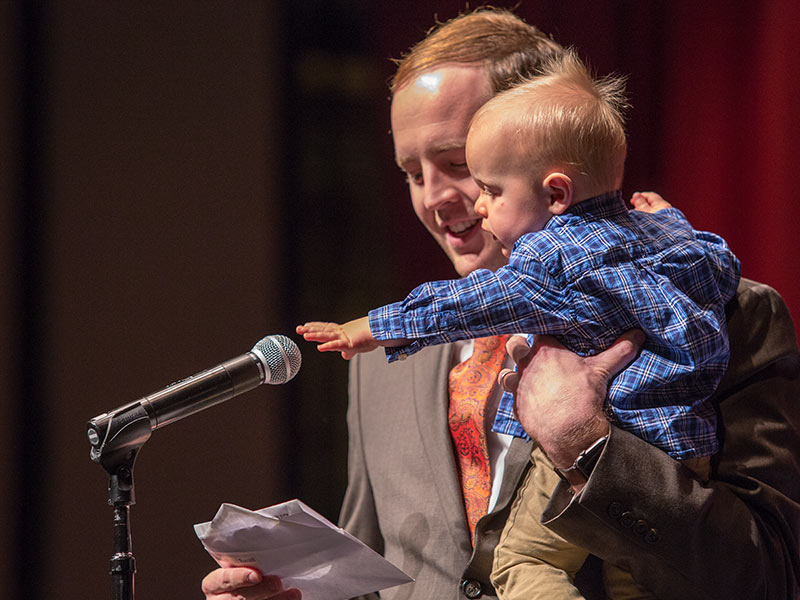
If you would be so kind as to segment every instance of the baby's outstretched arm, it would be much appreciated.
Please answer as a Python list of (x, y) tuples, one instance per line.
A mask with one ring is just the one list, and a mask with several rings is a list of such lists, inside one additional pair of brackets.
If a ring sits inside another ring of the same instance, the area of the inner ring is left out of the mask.
[(666, 201), (658, 194), (654, 192), (635, 192), (632, 196), (631, 203), (636, 210), (649, 213), (654, 213), (659, 210), (672, 207), (670, 203)]
[(364, 317), (342, 324), (326, 322), (309, 322), (296, 328), (296, 332), (302, 335), (306, 341), (319, 342), (318, 351), (339, 351), (344, 359), (348, 360), (357, 354), (371, 351), (380, 346), (397, 346), (405, 344), (407, 340), (393, 340), (377, 341), (371, 334), (368, 317)]

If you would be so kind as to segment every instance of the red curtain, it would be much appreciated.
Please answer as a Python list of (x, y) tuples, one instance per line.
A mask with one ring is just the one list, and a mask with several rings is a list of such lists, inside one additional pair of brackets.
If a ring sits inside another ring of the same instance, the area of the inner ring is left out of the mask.
[[(670, 60), (666, 72), (666, 102), (664, 152), (664, 188), (696, 226), (721, 233), (741, 259), (743, 275), (771, 285), (783, 295), (797, 324), (800, 320), (799, 212), (793, 200), (793, 179), (797, 163), (794, 145), (800, 137), (800, 44), (796, 35), (800, 14), (800, 2), (775, 0), (767, 2), (737, 3), (724, 2), (676, 3), (671, 9), (668, 47)], [(731, 11), (731, 4), (742, 6)]]

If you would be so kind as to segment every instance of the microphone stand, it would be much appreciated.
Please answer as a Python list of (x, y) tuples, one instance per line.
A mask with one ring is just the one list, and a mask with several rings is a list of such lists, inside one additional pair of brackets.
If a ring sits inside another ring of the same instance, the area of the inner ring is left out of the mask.
[(88, 435), (92, 447), (90, 454), (92, 460), (99, 463), (109, 475), (108, 492), (108, 502), (113, 508), (113, 554), (110, 561), (110, 573), (112, 580), (112, 600), (134, 600), (134, 579), (136, 570), (129, 525), (130, 506), (135, 504), (133, 469), (136, 458), (141, 447), (149, 438), (152, 432), (150, 420), (144, 408), (136, 402), (115, 411), (104, 430), (98, 431), (90, 421)]
[[(108, 502), (114, 509), (114, 551), (110, 563), (110, 572), (112, 579), (112, 600), (133, 600), (135, 565), (129, 528), (130, 506), (135, 503), (133, 475), (134, 464), (140, 448), (150, 437), (153, 430), (263, 384), (274, 367), (279, 375), (268, 382), (282, 383), (293, 377), (300, 365), (299, 351), (294, 343), (283, 336), (268, 336), (260, 341), (252, 351), (189, 378), (176, 382), (156, 393), (97, 416), (87, 422), (87, 434), (91, 445), (90, 458), (102, 466), (109, 475)], [(274, 362), (275, 353), (284, 360), (283, 366)]]

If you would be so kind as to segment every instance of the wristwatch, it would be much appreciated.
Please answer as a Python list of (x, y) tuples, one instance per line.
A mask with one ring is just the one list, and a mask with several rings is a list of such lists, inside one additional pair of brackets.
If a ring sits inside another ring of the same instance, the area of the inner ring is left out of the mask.
[(571, 467), (564, 469), (554, 467), (555, 472), (570, 486), (581, 485), (586, 483), (605, 446), (608, 436), (601, 437), (580, 453)]

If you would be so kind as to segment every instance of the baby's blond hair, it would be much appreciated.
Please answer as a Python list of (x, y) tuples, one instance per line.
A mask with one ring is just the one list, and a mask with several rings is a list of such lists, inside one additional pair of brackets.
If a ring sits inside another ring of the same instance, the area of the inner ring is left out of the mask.
[(594, 79), (575, 51), (571, 49), (545, 62), (542, 73), (498, 94), (477, 111), (472, 121), (472, 127), (481, 127), (485, 118), (490, 115), (498, 118), (505, 139), (514, 144), (520, 155), (521, 165), (528, 169), (532, 177), (540, 178), (549, 170), (556, 169), (571, 170), (585, 176), (591, 187), (599, 192), (618, 189), (621, 185), (627, 146), (624, 125), (624, 111), (627, 107), (624, 90), (625, 78), (614, 76)]

